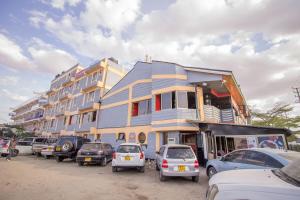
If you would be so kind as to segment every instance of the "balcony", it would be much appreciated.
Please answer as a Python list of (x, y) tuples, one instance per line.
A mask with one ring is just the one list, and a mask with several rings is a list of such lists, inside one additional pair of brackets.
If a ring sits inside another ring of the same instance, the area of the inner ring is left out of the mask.
[(98, 62), (100, 61), (97, 62), (86, 69), (85, 72), (86, 74), (90, 74), (98, 70), (102, 70), (105, 68), (103, 67), (105, 64), (105, 62), (103, 61)]
[(83, 112), (87, 110), (95, 110), (100, 109), (100, 103), (97, 103), (93, 101), (89, 102), (85, 102), (82, 106), (81, 104), (78, 109), (79, 109), (79, 112)]
[(205, 122), (218, 123), (234, 123), (236, 122), (234, 114), (234, 110), (230, 108), (231, 109), (219, 109), (214, 106), (210, 105), (204, 105), (204, 120)]
[(61, 110), (58, 110), (55, 114), (56, 117), (63, 116), (65, 112), (62, 108)]
[(72, 94), (68, 93), (70, 92), (66, 92), (64, 93), (59, 97), (59, 101), (63, 101), (69, 99), (73, 98), (72, 97)]
[(95, 90), (99, 88), (103, 87), (103, 82), (101, 81), (95, 80), (91, 80), (90, 82), (89, 80), (85, 86), (84, 85), (81, 91), (81, 93), (86, 93), (90, 91)]
[(54, 104), (52, 101), (48, 100), (44, 103), (43, 107), (45, 108), (46, 107), (52, 107)]
[(65, 87), (72, 84), (75, 80), (75, 77), (69, 77), (64, 81), (62, 82), (62, 86)]

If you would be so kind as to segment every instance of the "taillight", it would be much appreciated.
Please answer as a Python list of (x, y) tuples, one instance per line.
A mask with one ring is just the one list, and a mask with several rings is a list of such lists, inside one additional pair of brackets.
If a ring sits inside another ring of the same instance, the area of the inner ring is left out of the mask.
[(168, 168), (168, 164), (167, 160), (163, 160), (162, 163), (162, 168)]
[(197, 160), (195, 160), (194, 164), (194, 168), (199, 168), (199, 164)]
[(116, 159), (116, 153), (113, 153), (112, 155), (113, 159)]
[(144, 153), (142, 151), (140, 154), (140, 159), (143, 159), (144, 157)]

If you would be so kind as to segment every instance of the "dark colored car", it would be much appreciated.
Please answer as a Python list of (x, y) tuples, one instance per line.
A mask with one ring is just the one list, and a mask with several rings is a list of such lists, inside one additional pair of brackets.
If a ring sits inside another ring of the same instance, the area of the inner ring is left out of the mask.
[(110, 144), (106, 143), (98, 142), (94, 142), (96, 143), (88, 143), (84, 144), (78, 152), (77, 155), (76, 160), (79, 166), (81, 166), (85, 163), (92, 164), (101, 164), (101, 166), (106, 166), (107, 162), (111, 161), (112, 160), (113, 150), (112, 146)]
[(69, 158), (75, 161), (78, 150), (79, 151), (83, 144), (84, 144), (91, 141), (90, 140), (79, 136), (63, 136), (59, 138), (58, 139), (54, 147), (54, 151), (53, 153), (56, 158), (57, 163), (58, 162), (62, 162), (64, 159)]

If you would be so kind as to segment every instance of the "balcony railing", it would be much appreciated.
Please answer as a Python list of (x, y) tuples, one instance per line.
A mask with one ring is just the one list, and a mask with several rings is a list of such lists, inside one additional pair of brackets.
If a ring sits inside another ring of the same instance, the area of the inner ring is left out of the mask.
[(92, 110), (100, 109), (100, 103), (92, 101), (88, 102), (83, 103), (85, 104), (80, 105), (78, 109), (80, 110), (78, 111), (83, 111), (89, 109), (94, 109)]
[(83, 87), (81, 92), (86, 92), (96, 89), (94, 88), (99, 88), (103, 87), (103, 82), (96, 79), (97, 80), (92, 80), (87, 82)]
[(219, 109), (214, 106), (208, 105), (204, 105), (204, 111), (205, 121), (210, 122), (218, 123), (222, 120), (221, 119), (220, 113), (221, 115), (220, 109)]

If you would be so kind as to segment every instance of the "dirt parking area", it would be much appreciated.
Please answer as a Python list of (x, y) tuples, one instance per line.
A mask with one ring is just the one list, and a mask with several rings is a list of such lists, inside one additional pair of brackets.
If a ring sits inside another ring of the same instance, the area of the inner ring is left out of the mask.
[(65, 161), (57, 164), (55, 160), (47, 160), (43, 158), (37, 158), (33, 156), (19, 156), (8, 162), (3, 158), (0, 159), (0, 172), (1, 176), (0, 185), (0, 199), (11, 200), (42, 200), (78, 200), (86, 199), (91, 200), (96, 199), (109, 200), (132, 199), (143, 200), (162, 199), (179, 200), (186, 199), (184, 200), (204, 199), (208, 180), (202, 169), (199, 183), (193, 183), (190, 179), (184, 178), (172, 178), (163, 183), (159, 181), (158, 174), (153, 165), (147, 163), (145, 173), (139, 173), (134, 170), (124, 170), (113, 174), (109, 163), (106, 167), (94, 166), (86, 166), (80, 167), (75, 163), (71, 161)]

